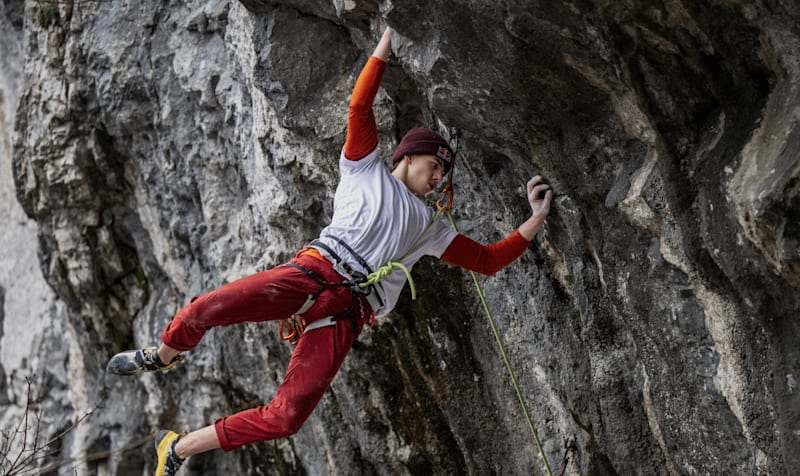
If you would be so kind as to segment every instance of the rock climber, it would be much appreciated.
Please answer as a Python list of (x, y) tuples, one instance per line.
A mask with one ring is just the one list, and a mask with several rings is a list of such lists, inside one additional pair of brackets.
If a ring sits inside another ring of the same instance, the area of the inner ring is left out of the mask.
[(323, 396), (365, 323), (392, 311), (408, 278), (402, 269), (392, 269), (382, 280), (364, 287), (363, 277), (387, 263), (400, 261), (408, 270), (426, 254), (460, 267), (491, 276), (524, 253), (549, 213), (552, 192), (539, 175), (527, 182), (527, 197), (533, 213), (514, 233), (495, 243), (483, 246), (434, 219), (434, 212), (420, 199), (433, 191), (450, 169), (455, 157), (449, 143), (430, 129), (415, 128), (405, 134), (392, 156), (390, 171), (379, 157), (377, 127), (372, 108), (391, 50), (391, 30), (387, 28), (356, 82), (350, 104), (346, 141), (339, 160), (340, 182), (335, 193), (333, 218), (318, 238), (286, 264), (238, 280), (191, 300), (164, 329), (160, 346), (118, 353), (108, 362), (107, 372), (124, 376), (168, 370), (183, 360), (183, 353), (194, 348), (210, 328), (244, 322), (258, 322), (296, 317), (303, 323), (283, 381), (271, 403), (220, 418), (213, 424), (182, 435), (163, 429), (156, 434), (157, 476), (175, 474), (187, 457), (217, 448), (229, 451), (249, 443), (287, 437), (297, 432)]

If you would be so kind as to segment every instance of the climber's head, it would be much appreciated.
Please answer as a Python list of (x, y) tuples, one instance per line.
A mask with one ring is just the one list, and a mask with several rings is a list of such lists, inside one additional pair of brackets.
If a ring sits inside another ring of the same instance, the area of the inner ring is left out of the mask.
[(414, 128), (407, 132), (401, 141), (394, 153), (392, 159), (392, 163), (393, 167), (406, 156), (417, 155), (431, 155), (440, 159), (444, 168), (444, 175), (448, 172), (451, 166), (454, 156), (453, 152), (448, 142), (437, 133), (429, 129), (423, 128)]
[(453, 159), (453, 153), (448, 143), (438, 134), (428, 129), (418, 128), (410, 130), (403, 138), (392, 157), (393, 175), (404, 183), (412, 193), (423, 196), (433, 191), (450, 169)]

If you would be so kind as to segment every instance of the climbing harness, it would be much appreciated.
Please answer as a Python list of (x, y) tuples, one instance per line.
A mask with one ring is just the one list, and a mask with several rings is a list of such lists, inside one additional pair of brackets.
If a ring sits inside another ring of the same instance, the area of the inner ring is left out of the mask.
[[(531, 417), (517, 378), (512, 367), (495, 319), (489, 307), (484, 290), (478, 279), (477, 273), (470, 271), (470, 273), (499, 348), (502, 357), (510, 377), (524, 415), (546, 469), (548, 476), (553, 476), (548, 460), (537, 431)], [(457, 129), (452, 136), (456, 142), (456, 148), (448, 182), (442, 193), (447, 195), (447, 201), (443, 204), (441, 199), (437, 201), (437, 214), (446, 213), (454, 231), (460, 232), (451, 212), (454, 197), (453, 178), (457, 157), (459, 133)], [(566, 463), (559, 476), (563, 476), (566, 467)]]
[[(370, 317), (366, 324), (370, 326), (374, 325), (374, 311), (380, 298), (377, 294), (358, 286), (358, 282), (353, 280), (347, 280), (340, 282), (329, 282), (314, 272), (298, 264), (289, 262), (282, 265), (294, 268), (304, 273), (320, 285), (320, 289), (309, 296), (304, 304), (291, 317), (284, 319), (280, 322), (280, 338), (295, 345), (304, 333), (317, 328), (336, 325), (339, 320), (349, 317), (351, 320), (354, 334), (358, 332), (358, 316), (364, 316), (364, 307), (362, 298), (366, 298), (370, 306)], [(332, 316), (327, 316), (306, 324), (301, 316), (311, 308), (324, 290), (337, 287), (347, 288), (353, 297), (348, 309)], [(369, 298), (374, 295), (378, 300)], [(356, 303), (358, 303), (358, 312), (356, 312)]]

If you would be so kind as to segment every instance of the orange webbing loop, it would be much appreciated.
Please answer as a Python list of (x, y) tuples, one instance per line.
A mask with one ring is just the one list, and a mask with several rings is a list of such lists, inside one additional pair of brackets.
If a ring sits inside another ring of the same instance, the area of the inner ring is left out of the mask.
[[(293, 316), (280, 321), (280, 337), (282, 340), (290, 342), (292, 345), (296, 345), (299, 339), (304, 334), (304, 326), (301, 320)], [(286, 327), (289, 327), (290, 331), (287, 335), (286, 331)]]
[(452, 132), (451, 136), (455, 142), (455, 150), (453, 153), (453, 158), (448, 177), (448, 182), (442, 191), (442, 195), (447, 195), (447, 205), (442, 205), (442, 199), (437, 200), (436, 204), (438, 211), (448, 212), (452, 210), (454, 195), (453, 178), (455, 170), (456, 161), (458, 156), (460, 130), (457, 129)]

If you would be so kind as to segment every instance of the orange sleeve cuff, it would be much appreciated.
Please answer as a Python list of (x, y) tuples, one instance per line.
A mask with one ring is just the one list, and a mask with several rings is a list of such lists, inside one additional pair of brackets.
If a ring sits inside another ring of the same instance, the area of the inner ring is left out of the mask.
[(517, 230), (504, 239), (489, 245), (483, 245), (461, 234), (457, 235), (442, 255), (442, 259), (457, 266), (486, 275), (493, 275), (518, 258), (531, 244)]
[(377, 127), (373, 111), (373, 102), (380, 86), (383, 74), (386, 68), (386, 63), (378, 58), (371, 56), (362, 70), (356, 83), (351, 98), (348, 121), (347, 135), (344, 150), (345, 157), (350, 160), (358, 160), (364, 157), (377, 148), (378, 142)]

